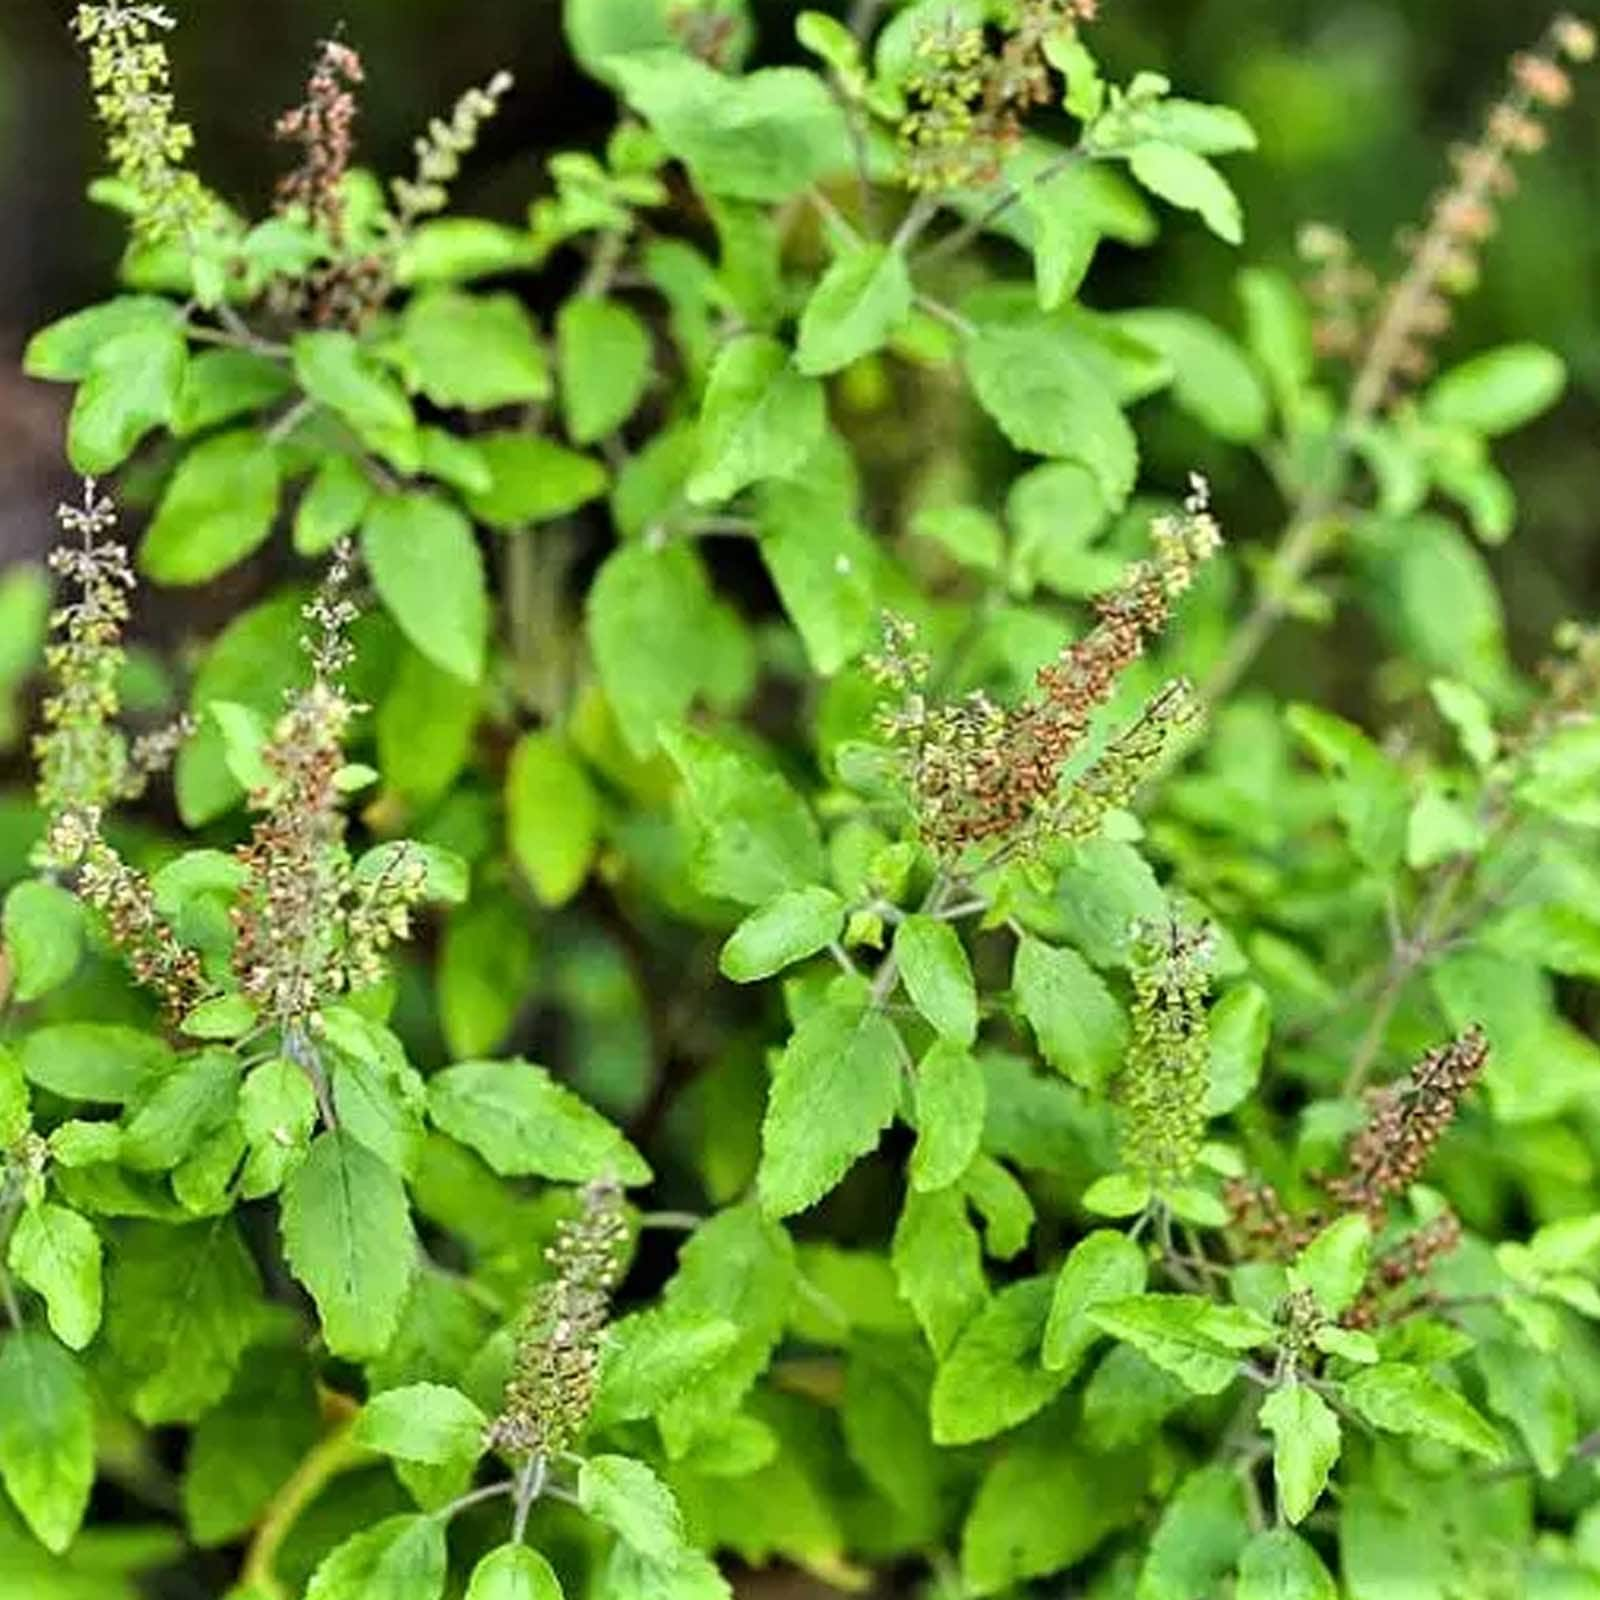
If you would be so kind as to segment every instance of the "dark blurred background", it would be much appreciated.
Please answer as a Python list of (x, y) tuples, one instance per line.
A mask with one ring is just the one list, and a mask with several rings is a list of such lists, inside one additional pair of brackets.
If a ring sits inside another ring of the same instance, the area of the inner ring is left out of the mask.
[[(1308, 218), (1338, 222), (1379, 262), (1443, 174), (1450, 141), (1469, 135), (1502, 80), (1507, 57), (1541, 30), (1545, 9), (1504, 0), (1106, 0), (1096, 43), (1114, 77), (1147, 67), (1166, 72), (1185, 93), (1239, 105), (1261, 131), (1261, 153), (1228, 163), (1250, 219), (1246, 258), (1291, 264), (1295, 229)], [(561, 39), (559, 0), (173, 0), (178, 102), (195, 126), (205, 179), (245, 209), (263, 210), (282, 157), (268, 135), (277, 110), (296, 101), (314, 42), (340, 26), (368, 63), (360, 158), (385, 172), (405, 169), (414, 132), (468, 86), (507, 66), (518, 85), (457, 193), (463, 207), (515, 220), (540, 188), (544, 153), (601, 140), (612, 112), (605, 92), (580, 76)], [(1506, 459), (1524, 508), (1518, 536), (1492, 557), (1505, 587), (1515, 651), (1526, 662), (1559, 616), (1600, 611), (1600, 69), (1592, 69), (1574, 108), (1558, 117), (1552, 149), (1524, 165), (1523, 188), (1489, 254), (1482, 291), (1464, 307), (1445, 357), (1520, 337), (1552, 344), (1571, 364), (1574, 384), (1562, 408), (1510, 444)], [(83, 200), (84, 183), (99, 169), (98, 137), (69, 27), (69, 0), (0, 0), (0, 564), (49, 537), (48, 506), (65, 479), (58, 446), (62, 394), (16, 377), (15, 359), (32, 327), (108, 292), (119, 247), (119, 222)], [(1232, 320), (1235, 253), (1180, 224), (1149, 255), (1110, 257), (1092, 278), (1090, 298), (1107, 307), (1167, 299)], [(794, 0), (759, 0), (761, 61), (793, 58)]]

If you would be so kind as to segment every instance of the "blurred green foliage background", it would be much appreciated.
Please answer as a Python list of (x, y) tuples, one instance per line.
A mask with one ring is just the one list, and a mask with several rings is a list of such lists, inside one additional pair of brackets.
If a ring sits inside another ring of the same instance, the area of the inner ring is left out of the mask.
[[(1309, 219), (1343, 226), (1380, 268), (1445, 171), (1450, 141), (1468, 135), (1499, 86), (1508, 56), (1543, 26), (1544, 10), (1495, 0), (1108, 0), (1097, 46), (1111, 71), (1158, 66), (1188, 93), (1241, 106), (1261, 133), (1261, 152), (1232, 166), (1250, 224), (1243, 258), (1292, 264), (1295, 230)], [(360, 156), (383, 171), (403, 169), (414, 132), (461, 91), (504, 65), (516, 73), (518, 89), (483, 144), (459, 193), (461, 208), (514, 219), (541, 189), (543, 154), (599, 141), (612, 115), (605, 91), (581, 77), (562, 40), (558, 0), (175, 0), (179, 101), (198, 133), (200, 169), (218, 190), (259, 210), (282, 162), (269, 130), (279, 109), (296, 101), (314, 43), (339, 27), (368, 63)], [(1488, 255), (1484, 282), (1444, 354), (1530, 337), (1552, 345), (1569, 361), (1574, 381), (1564, 406), (1516, 440), (1508, 461), (1523, 509), (1518, 536), (1492, 556), (1504, 588), (1514, 647), (1524, 663), (1537, 656), (1555, 620), (1600, 611), (1600, 227), (1600, 91), (1590, 79), (1544, 155), (1524, 165), (1523, 187)], [(6, 0), (0, 11), (0, 393), (0, 560), (37, 548), (48, 535), (47, 510), (63, 479), (53, 396), (13, 375), (27, 330), (105, 293), (115, 268), (121, 223), (82, 199), (99, 154), (65, 0)], [(1155, 251), (1106, 256), (1091, 281), (1090, 298), (1106, 306), (1176, 302), (1232, 321), (1235, 253), (1195, 228), (1173, 225)], [(1200, 443), (1181, 436), (1147, 441), (1156, 458), (1175, 466), (1191, 452), (1219, 474), (1219, 498), (1235, 541), (1268, 540), (1277, 533), (1265, 480), (1205, 459)], [(1334, 632), (1308, 652), (1301, 629), (1279, 641), (1277, 668), (1337, 697), (1342, 667), (1359, 669), (1371, 641)], [(794, 0), (766, 0), (759, 58), (793, 58)]]

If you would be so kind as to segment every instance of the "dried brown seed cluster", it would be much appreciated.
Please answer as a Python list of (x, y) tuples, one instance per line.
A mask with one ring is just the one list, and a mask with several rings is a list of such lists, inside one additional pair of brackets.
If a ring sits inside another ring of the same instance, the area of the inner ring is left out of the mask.
[(1243, 1253), (1251, 1259), (1285, 1262), (1292, 1260), (1315, 1236), (1321, 1225), (1321, 1215), (1296, 1216), (1287, 1209), (1274, 1186), (1252, 1178), (1229, 1178), (1224, 1185), (1224, 1199), (1229, 1212), (1232, 1232), (1244, 1247)]
[(618, 1185), (600, 1181), (584, 1189), (579, 1216), (560, 1224), (546, 1257), (556, 1276), (536, 1289), (519, 1331), (514, 1362), (501, 1410), (489, 1428), (488, 1443), (517, 1459), (545, 1458), (572, 1447), (581, 1437), (593, 1406), (605, 1329), (610, 1315), (610, 1296), (622, 1276), (628, 1233)]
[(354, 91), (366, 81), (359, 53), (340, 41), (325, 41), (312, 71), (303, 103), (281, 115), (274, 129), (277, 138), (300, 146), (301, 163), (278, 182), (279, 212), (299, 212), (323, 236), (330, 258), (299, 278), (274, 284), (270, 301), (277, 312), (324, 327), (359, 328), (375, 311), (387, 290), (387, 268), (378, 253), (349, 249), (345, 185), (352, 161), (358, 104)]
[(1344, 1210), (1363, 1211), (1376, 1222), (1383, 1217), (1391, 1200), (1403, 1196), (1423, 1171), (1433, 1151), (1455, 1118), (1462, 1099), (1480, 1077), (1488, 1060), (1488, 1041), (1481, 1028), (1473, 1026), (1447, 1044), (1428, 1052), (1403, 1081), (1367, 1093), (1368, 1118), (1347, 1149), (1348, 1172), (1327, 1182), (1328, 1195)]
[(1424, 228), (1399, 240), (1411, 263), (1403, 273), (1382, 289), (1335, 231), (1313, 228), (1304, 242), (1316, 271), (1310, 291), (1321, 312), (1318, 342), (1329, 353), (1351, 357), (1360, 368), (1351, 406), (1358, 417), (1368, 417), (1432, 369), (1431, 345), (1452, 323), (1451, 297), (1470, 291), (1477, 283), (1481, 246), (1496, 231), (1499, 205), (1516, 189), (1515, 159), (1541, 150), (1547, 139), (1543, 116), (1570, 103), (1574, 89), (1568, 66), (1592, 60), (1596, 46), (1595, 29), (1568, 14), (1557, 18), (1535, 48), (1512, 58), (1508, 90), (1490, 110), (1478, 139), (1451, 149), (1453, 180), (1433, 197)]
[(422, 862), (399, 850), (386, 869), (363, 884), (355, 881), (344, 839), (346, 823), (338, 783), (347, 728), (360, 709), (348, 699), (340, 681), (352, 655), (345, 631), (357, 612), (345, 594), (352, 577), (353, 549), (347, 543), (338, 547), (324, 582), (304, 613), (315, 630), (302, 642), (314, 670), (311, 685), (294, 693), (261, 754), (273, 782), (249, 798), (262, 814), (238, 854), (248, 874), (232, 913), (236, 934), (233, 963), (243, 994), (266, 1017), (285, 1030), (315, 1030), (318, 1008), (334, 995), (369, 984), (381, 976), (383, 951), (410, 932), (410, 914), (426, 887)]
[(1426, 1290), (1410, 1296), (1401, 1307), (1392, 1303), (1399, 1290), (1425, 1284), (1435, 1264), (1456, 1249), (1462, 1238), (1461, 1222), (1454, 1212), (1446, 1210), (1381, 1253), (1372, 1263), (1360, 1294), (1341, 1319), (1346, 1326), (1365, 1329), (1378, 1326), (1394, 1310), (1408, 1311), (1428, 1304), (1435, 1297)]
[(136, 982), (158, 995), (172, 1019), (181, 1019), (205, 997), (209, 988), (198, 954), (182, 945), (174, 929), (158, 911), (149, 878), (125, 862), (100, 834), (97, 814), (79, 812), (70, 823), (59, 822), (52, 836), (57, 848), (67, 849), (67, 827), (83, 830), (73, 842), (79, 853), (75, 893), (104, 916), (108, 933)]
[(904, 83), (911, 105), (899, 128), (909, 187), (931, 191), (993, 183), (1003, 162), (1020, 142), (1026, 115), (1051, 101), (1055, 92), (1046, 48), (1052, 39), (1098, 16), (1097, 0), (1014, 0), (998, 48), (992, 50), (983, 30), (947, 20), (926, 31), (918, 42), (916, 60)]
[[(1273, 1186), (1253, 1180), (1230, 1180), (1224, 1187), (1233, 1232), (1246, 1258), (1291, 1262), (1336, 1215), (1364, 1212), (1375, 1230), (1383, 1224), (1391, 1201), (1402, 1197), (1419, 1176), (1488, 1061), (1488, 1043), (1481, 1029), (1474, 1027), (1426, 1055), (1403, 1081), (1367, 1094), (1368, 1118), (1347, 1144), (1344, 1174), (1322, 1182), (1334, 1206), (1332, 1215), (1320, 1209), (1299, 1216), (1287, 1210)], [(1436, 1263), (1460, 1244), (1460, 1220), (1447, 1210), (1394, 1242), (1374, 1257), (1359, 1295), (1341, 1319), (1346, 1326), (1367, 1328), (1429, 1302), (1425, 1288), (1397, 1308), (1393, 1298), (1401, 1287), (1423, 1285)]]
[(300, 146), (301, 163), (277, 184), (280, 209), (300, 208), (335, 248), (343, 246), (345, 235), (345, 204), (342, 186), (349, 170), (354, 144), (353, 130), (358, 108), (353, 90), (366, 80), (361, 58), (352, 48), (338, 41), (325, 41), (307, 84), (305, 103), (280, 115), (274, 131), (277, 138)]
[[(1002, 708), (980, 692), (951, 703), (929, 705), (922, 691), (927, 661), (912, 650), (912, 635), (903, 623), (889, 630), (884, 653), (867, 664), (881, 682), (899, 692), (901, 702), (884, 720), (885, 731), (904, 749), (920, 830), (932, 848), (950, 856), (973, 844), (1015, 835), (1033, 823), (1045, 828), (1061, 818), (1054, 806), (1063, 768), (1085, 739), (1095, 714), (1112, 697), (1122, 673), (1142, 655), (1147, 641), (1166, 626), (1174, 600), (1189, 588), (1199, 567), (1219, 548), (1221, 540), (1202, 480), (1197, 480), (1181, 515), (1159, 518), (1152, 530), (1155, 555), (1131, 568), (1120, 586), (1095, 598), (1096, 627), (1037, 673), (1038, 694), (1017, 708)], [(1094, 778), (1100, 801), (1128, 792), (1147, 768), (1152, 737), (1170, 737), (1186, 697), (1175, 691), (1148, 708), (1130, 749), (1114, 754)], [(1094, 814), (1098, 796), (1089, 793), (1071, 826), (1080, 833)], [(1061, 809), (1073, 818), (1070, 796)]]

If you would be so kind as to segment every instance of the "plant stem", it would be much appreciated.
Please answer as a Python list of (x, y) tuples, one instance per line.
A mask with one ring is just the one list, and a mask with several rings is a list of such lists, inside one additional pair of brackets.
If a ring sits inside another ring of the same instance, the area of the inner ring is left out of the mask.
[(447, 1521), (466, 1509), (481, 1503), (513, 1494), (516, 1487), (514, 1480), (507, 1479), (469, 1491), (432, 1514), (436, 1520)]
[(850, 15), (847, 26), (856, 39), (864, 42), (875, 25), (886, 0), (855, 0)]
[(8, 1181), (0, 1206), (0, 1302), (13, 1329), (19, 1332), (23, 1329), (23, 1318), (10, 1275), (5, 1263), (12, 1234), (24, 1203), (21, 1189), (14, 1178)]
[(529, 1458), (519, 1470), (515, 1485), (515, 1501), (511, 1537), (512, 1544), (522, 1544), (532, 1507), (545, 1489), (547, 1473), (547, 1458), (541, 1454)]
[(368, 1454), (353, 1442), (354, 1406), (346, 1401), (350, 1414), (314, 1445), (285, 1483), (280, 1487), (258, 1524), (241, 1573), (240, 1588), (279, 1600), (292, 1600), (287, 1589), (274, 1573), (277, 1554), (302, 1514), (334, 1478), (360, 1465)]
[[(1383, 407), (1398, 368), (1415, 335), (1421, 315), (1438, 292), (1457, 247), (1440, 208), (1418, 246), (1407, 269), (1388, 295), (1332, 438), (1332, 458), (1318, 484), (1306, 492), (1293, 510), (1253, 605), (1224, 657), (1207, 681), (1201, 697), (1211, 704), (1225, 697), (1243, 677), (1287, 610), (1287, 597), (1310, 572), (1320, 554), (1320, 527), (1335, 505), (1333, 485), (1344, 477), (1359, 435)], [(1462, 209), (1476, 209), (1490, 202), (1509, 147), (1502, 136), (1495, 133), (1463, 176), (1457, 194)], [(1506, 102), (1514, 114), (1505, 119), (1505, 127), (1513, 127), (1530, 104), (1525, 89)]]
[(1092, 158), (1082, 146), (1076, 146), (1054, 159), (1021, 183), (1008, 183), (997, 197), (960, 227), (921, 252), (917, 258), (917, 265), (925, 266), (960, 252), (1022, 198), (1027, 190), (1047, 183), (1081, 161)]
[(1368, 1025), (1354, 1054), (1341, 1092), (1348, 1098), (1361, 1092), (1377, 1059), (1393, 1015), (1414, 973), (1432, 954), (1441, 935), (1456, 893), (1470, 872), (1474, 857), (1462, 854), (1440, 876), (1421, 911), (1413, 934), (1398, 942)]
[(638, 1220), (640, 1228), (679, 1231), (694, 1231), (706, 1218), (693, 1212), (668, 1210), (641, 1213)]

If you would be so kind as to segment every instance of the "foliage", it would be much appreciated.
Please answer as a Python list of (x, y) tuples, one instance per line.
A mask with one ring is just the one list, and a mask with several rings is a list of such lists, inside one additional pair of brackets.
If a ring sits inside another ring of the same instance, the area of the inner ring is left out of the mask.
[[(387, 185), (355, 163), (364, 66), (352, 42), (327, 42), (277, 133), (296, 158), (262, 220), (237, 215), (193, 175), (161, 7), (108, 0), (77, 15), (115, 175), (94, 189), (133, 223), (120, 293), (37, 334), (27, 370), (75, 388), (66, 453), (89, 483), (62, 511), (55, 612), (30, 574), (0, 586), (0, 616), (39, 646), (38, 828), (8, 825), (0, 1038), (0, 1565), (42, 1596), (119, 1593), (163, 1565), (242, 1600), (714, 1598), (728, 1562), (785, 1561), (842, 1588), (891, 1574), (975, 1597), (1060, 1578), (1100, 1600), (1582, 1594), (1600, 1587), (1600, 1361), (1593, 986), (1600, 981), (1600, 638), (1574, 622), (1536, 674), (1518, 669), (1480, 545), (1511, 537), (1518, 504), (1493, 450), (1560, 397), (1561, 358), (1518, 344), (1429, 368), (1510, 186), (1595, 38), (1565, 16), (1529, 51), (1387, 281), (1332, 227), (1305, 230), (1308, 283), (1245, 267), (1238, 332), (1178, 306), (1106, 308), (1098, 258), (1197, 225), (1235, 248), (1245, 221), (1227, 175), (1256, 142), (1243, 116), (1100, 60), (1092, 0), (926, 0), (795, 19), (807, 65), (750, 68), (745, 7), (566, 0), (572, 50), (621, 102), (606, 148), (558, 155), (523, 227), (449, 214), (450, 186), (512, 85), (470, 91), (417, 141), (415, 171)], [(1378, 659), (1361, 706), (1284, 705), (1253, 673), (1267, 638), (1348, 606), (1365, 617)], [(1228, 505), (1197, 475), (1163, 490), (1145, 439), (1172, 428), (1208, 460), (1259, 460), (1286, 501), (1277, 541), (1223, 540)], [(156, 589), (249, 591), (249, 606), (192, 651), (140, 646), (134, 571)], [(151, 511), (131, 561), (99, 474)], [(545, 322), (533, 285), (575, 285)]]

